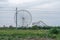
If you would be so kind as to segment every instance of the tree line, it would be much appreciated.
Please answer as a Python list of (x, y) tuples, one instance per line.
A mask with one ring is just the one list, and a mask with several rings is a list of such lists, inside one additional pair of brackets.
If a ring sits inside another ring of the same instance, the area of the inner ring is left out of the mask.
[[(18, 27), (16, 28), (19, 29), (38, 29), (36, 30), (41, 29), (47, 29), (56, 28), (60, 29), (60, 26), (41, 26), (33, 25), (35, 26), (27, 27)], [(11, 25), (8, 27), (4, 25), (3, 27), (0, 27), (0, 29), (15, 29), (16, 27), (15, 27)]]

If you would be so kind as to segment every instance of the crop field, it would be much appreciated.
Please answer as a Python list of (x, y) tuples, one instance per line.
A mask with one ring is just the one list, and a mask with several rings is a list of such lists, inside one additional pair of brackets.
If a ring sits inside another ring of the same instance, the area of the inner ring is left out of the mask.
[(2, 29), (4, 30), (0, 30), (0, 40), (59, 40), (60, 36), (60, 34), (56, 34), (58, 35), (54, 34), (49, 34), (49, 30), (26, 30), (14, 29)]

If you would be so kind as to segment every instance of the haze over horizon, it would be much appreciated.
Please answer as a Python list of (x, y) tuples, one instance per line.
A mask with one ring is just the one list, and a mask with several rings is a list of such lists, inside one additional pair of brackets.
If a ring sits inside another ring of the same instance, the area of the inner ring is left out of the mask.
[(0, 25), (8, 25), (6, 26), (11, 25), (15, 26), (15, 24), (14, 17), (16, 8), (17, 6), (18, 10), (25, 9), (29, 11), (31, 13), (32, 17), (32, 22), (36, 22), (40, 20), (41, 20), (48, 25), (53, 26), (60, 26), (60, 0), (0, 0)]

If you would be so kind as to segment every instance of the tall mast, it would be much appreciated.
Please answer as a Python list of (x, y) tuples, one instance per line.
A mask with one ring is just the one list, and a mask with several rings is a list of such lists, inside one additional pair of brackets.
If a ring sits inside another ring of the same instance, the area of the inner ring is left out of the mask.
[(17, 28), (17, 7), (16, 9), (16, 30)]

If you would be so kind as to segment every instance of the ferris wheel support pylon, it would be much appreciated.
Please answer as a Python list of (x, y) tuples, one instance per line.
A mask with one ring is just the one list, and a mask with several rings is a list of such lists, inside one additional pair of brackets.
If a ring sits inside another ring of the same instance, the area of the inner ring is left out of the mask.
[(17, 28), (17, 6), (16, 8), (16, 30)]

